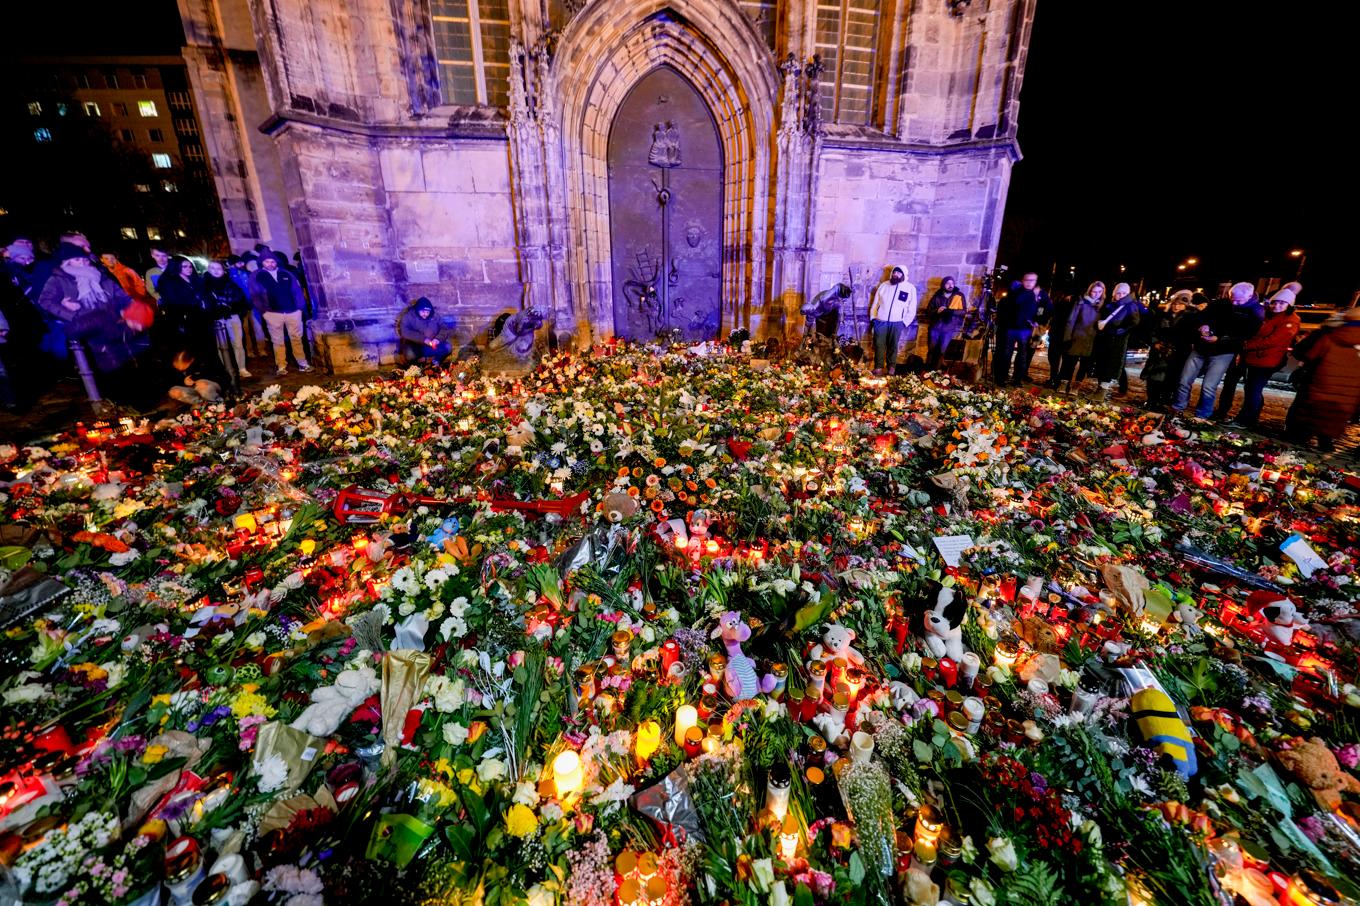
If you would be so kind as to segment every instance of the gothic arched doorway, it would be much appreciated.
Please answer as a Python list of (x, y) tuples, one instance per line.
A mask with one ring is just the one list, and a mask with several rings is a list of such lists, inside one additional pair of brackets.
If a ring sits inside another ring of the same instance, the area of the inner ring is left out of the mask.
[(708, 106), (693, 85), (674, 70), (663, 65), (638, 80), (616, 112), (607, 144), (614, 333), (621, 337), (645, 341), (676, 329), (688, 340), (716, 338), (722, 322), (723, 153), (718, 129)]

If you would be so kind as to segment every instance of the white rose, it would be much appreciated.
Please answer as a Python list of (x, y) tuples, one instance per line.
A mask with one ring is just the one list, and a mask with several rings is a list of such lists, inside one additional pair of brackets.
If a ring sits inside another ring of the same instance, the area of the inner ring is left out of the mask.
[(454, 746), (460, 746), (465, 743), (469, 734), (469, 728), (457, 722), (450, 722), (443, 725), (443, 734), (445, 741)]
[(485, 784), (505, 777), (507, 772), (506, 765), (498, 759), (488, 758), (480, 762), (476, 770), (478, 778)]
[(513, 796), (513, 802), (532, 808), (536, 806), (539, 798), (536, 785), (529, 782), (521, 782), (516, 785), (515, 792)]
[(1006, 837), (994, 837), (989, 840), (987, 844), (990, 856), (990, 860), (1004, 871), (1015, 871), (1018, 866), (1018, 857), (1011, 840)]
[(969, 884), (969, 891), (973, 902), (979, 906), (994, 906), (996, 900), (994, 892), (991, 886), (984, 878), (973, 878)]

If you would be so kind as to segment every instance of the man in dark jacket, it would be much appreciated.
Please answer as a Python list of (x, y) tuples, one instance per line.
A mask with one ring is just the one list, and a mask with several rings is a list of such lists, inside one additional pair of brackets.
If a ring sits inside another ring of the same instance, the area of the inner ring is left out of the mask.
[(1197, 337), (1181, 373), (1180, 382), (1172, 408), (1177, 413), (1187, 408), (1195, 381), (1203, 374), (1200, 397), (1194, 412), (1195, 417), (1207, 420), (1212, 415), (1219, 386), (1229, 367), (1248, 339), (1255, 335), (1264, 319), (1263, 309), (1251, 284), (1243, 282), (1232, 285), (1229, 299), (1213, 301), (1200, 316)]
[(439, 338), (442, 326), (439, 318), (435, 317), (433, 305), (428, 298), (421, 297), (409, 305), (403, 312), (399, 320), (399, 335), (403, 357), (410, 364), (429, 358), (440, 364), (451, 354), (451, 345)]
[(996, 317), (997, 351), (993, 376), (998, 385), (1006, 385), (1014, 362), (1013, 382), (1017, 387), (1027, 380), (1031, 353), (1030, 342), (1035, 327), (1046, 321), (1051, 307), (1051, 302), (1046, 292), (1038, 287), (1038, 275), (1032, 272), (1023, 275), (1019, 288), (1014, 288), (998, 305)]
[(277, 253), (266, 249), (260, 256), (260, 269), (253, 274), (251, 301), (264, 320), (273, 346), (278, 376), (287, 374), (287, 360), (285, 342), (289, 342), (300, 371), (307, 372), (311, 370), (302, 343), (304, 301), (301, 288), (296, 278), (289, 271), (280, 267)]

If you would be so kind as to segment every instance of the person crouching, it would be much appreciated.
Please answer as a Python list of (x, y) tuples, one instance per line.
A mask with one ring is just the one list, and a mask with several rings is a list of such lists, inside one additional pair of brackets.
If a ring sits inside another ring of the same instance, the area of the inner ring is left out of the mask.
[(442, 328), (441, 320), (434, 315), (434, 306), (428, 298), (420, 297), (409, 305), (402, 314), (399, 323), (399, 335), (403, 357), (407, 363), (417, 363), (424, 360), (432, 360), (440, 364), (451, 355), (451, 344), (438, 338)]

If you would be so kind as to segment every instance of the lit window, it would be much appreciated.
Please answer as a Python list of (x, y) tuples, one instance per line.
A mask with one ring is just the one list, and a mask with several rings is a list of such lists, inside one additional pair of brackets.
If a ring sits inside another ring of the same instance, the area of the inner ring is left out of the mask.
[(83, 111), (86, 116), (99, 117), (101, 114), (99, 106), (96, 102), (90, 102), (88, 101), (83, 103)]
[(150, 129), (148, 132), (148, 138), (153, 143), (164, 143), (164, 135), (162, 129)]
[(151, 190), (150, 184), (140, 183), (138, 184), (134, 184), (134, 190), (140, 193), (149, 193)]
[(140, 116), (146, 118), (156, 117), (159, 115), (156, 104), (154, 100), (143, 100), (138, 102), (138, 111)]
[(162, 238), (162, 234), (158, 227), (148, 226), (146, 229), (146, 236), (149, 241), (160, 241)]
[(454, 104), (503, 106), (507, 104), (509, 68), (509, 16), (507, 0), (431, 0), (434, 39), (438, 61), (441, 94), (445, 103)]
[(40, 102), (36, 101), (32, 101), (27, 103), (27, 108), (30, 115), (37, 116), (42, 115), (42, 106)]
[(34, 139), (39, 142), (52, 142), (52, 133), (47, 127), (40, 127), (34, 130)]
[(164, 180), (160, 182), (162, 190), (166, 192), (177, 192), (177, 185), (174, 181)]
[(136, 227), (126, 226), (121, 228), (120, 233), (121, 237), (125, 239), (136, 240), (138, 237), (138, 233)]
[(167, 169), (172, 167), (172, 160), (170, 155), (165, 153), (152, 153), (152, 159), (153, 165), (159, 169)]

